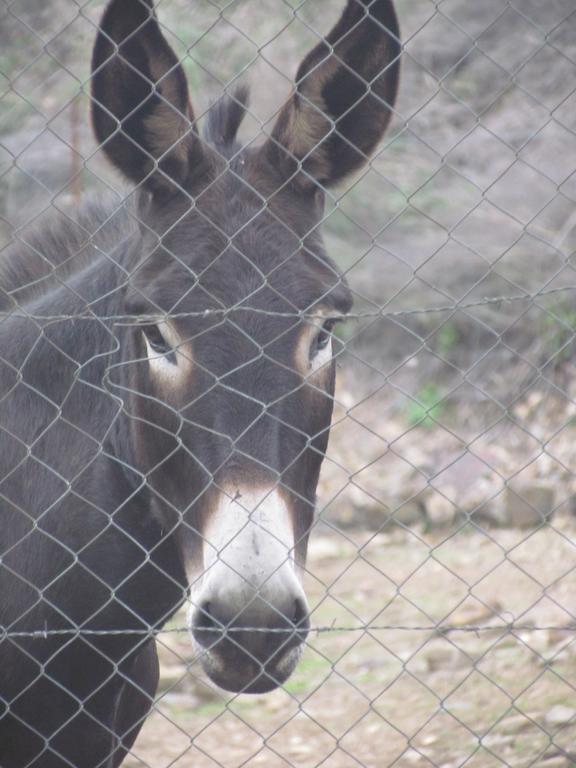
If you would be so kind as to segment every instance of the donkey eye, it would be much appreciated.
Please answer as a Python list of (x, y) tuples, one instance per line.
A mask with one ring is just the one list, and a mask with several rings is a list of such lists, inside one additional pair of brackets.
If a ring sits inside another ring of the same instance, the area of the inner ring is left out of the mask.
[(157, 325), (152, 324), (150, 325), (143, 326), (142, 330), (151, 349), (155, 352), (161, 355), (165, 355), (171, 352), (173, 350), (160, 331)]
[(313, 343), (311, 351), (311, 359), (315, 357), (320, 351), (327, 349), (331, 341), (334, 327), (335, 327), (337, 320), (335, 319), (330, 319), (325, 322), (316, 336)]

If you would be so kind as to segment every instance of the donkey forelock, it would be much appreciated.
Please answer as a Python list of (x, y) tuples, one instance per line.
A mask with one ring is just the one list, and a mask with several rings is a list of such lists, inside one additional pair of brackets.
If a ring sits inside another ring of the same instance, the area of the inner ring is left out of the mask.
[(235, 87), (231, 92), (220, 99), (210, 107), (204, 135), (205, 140), (214, 146), (222, 150), (228, 150), (235, 144), (240, 127), (249, 107), (250, 99), (250, 90), (246, 83)]

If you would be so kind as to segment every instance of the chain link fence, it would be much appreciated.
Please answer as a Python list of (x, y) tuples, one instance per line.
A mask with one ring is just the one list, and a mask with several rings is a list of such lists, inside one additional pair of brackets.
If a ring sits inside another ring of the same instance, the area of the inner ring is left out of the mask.
[[(4, 768), (79, 766), (371, 768), (399, 766), (568, 768), (576, 763), (576, 565), (575, 478), (576, 14), (572, 0), (395, 0), (402, 46), (399, 96), (394, 102), (395, 36), (389, 2), (341, 2), (327, 0), (157, 0), (161, 37), (147, 26), (151, 4), (129, 0), (104, 22), (105, 2), (77, 0), (0, 0), (0, 662), (0, 765)], [(337, 368), (330, 441), (326, 443), (330, 407), (330, 348)], [(280, 185), (269, 183), (262, 146), (275, 172), (290, 164)], [(288, 105), (295, 77), (299, 77), (300, 113)], [(91, 99), (101, 131), (95, 139), (90, 122)], [(91, 52), (99, 32), (101, 49), (91, 68)], [(205, 123), (216, 153), (207, 158)], [(184, 74), (193, 106), (181, 99)], [(231, 590), (227, 616), (217, 612)], [(320, 227), (332, 264), (319, 246)], [(311, 513), (320, 459), (316, 512)], [(321, 46), (336, 23), (340, 33)]]

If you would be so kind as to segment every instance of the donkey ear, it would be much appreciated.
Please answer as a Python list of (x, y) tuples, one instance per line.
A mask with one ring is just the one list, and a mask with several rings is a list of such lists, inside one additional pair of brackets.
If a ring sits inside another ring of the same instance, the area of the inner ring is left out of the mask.
[(364, 165), (382, 137), (389, 122), (397, 93), (400, 51), (399, 28), (392, 0), (348, 0), (342, 16), (329, 35), (312, 50), (301, 64), (297, 74), (295, 92), (281, 111), (271, 136), (265, 144), (265, 150), (275, 166), (280, 166), (285, 176), (304, 186), (317, 182), (324, 186), (335, 184)]
[(153, 190), (171, 188), (182, 183), (193, 165), (202, 161), (204, 152), (194, 129), (194, 115), (189, 101), (186, 77), (175, 54), (163, 36), (156, 18), (152, 0), (112, 0), (104, 13), (94, 48), (92, 62), (92, 121), (96, 138), (113, 164), (133, 182), (144, 183)]

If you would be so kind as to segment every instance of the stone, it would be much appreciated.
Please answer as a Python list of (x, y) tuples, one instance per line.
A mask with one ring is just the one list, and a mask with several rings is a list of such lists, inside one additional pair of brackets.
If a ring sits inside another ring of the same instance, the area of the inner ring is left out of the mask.
[(322, 536), (316, 535), (311, 538), (308, 548), (308, 556), (311, 561), (315, 562), (325, 560), (338, 559), (353, 554), (354, 547), (341, 536)]
[(454, 524), (458, 515), (458, 509), (450, 499), (451, 497), (435, 491), (429, 494), (426, 500), (426, 508), (427, 520), (430, 527), (437, 528), (443, 528), (448, 527)]
[(365, 493), (362, 502), (351, 503), (343, 497), (337, 505), (333, 504), (322, 516), (342, 529), (359, 528), (374, 532), (382, 531), (387, 532), (396, 525), (410, 527), (418, 525), (427, 524), (427, 514), (424, 502), (419, 498), (404, 502), (400, 500), (384, 504), (376, 499), (372, 500)]
[(524, 529), (535, 527), (550, 519), (555, 507), (555, 493), (553, 488), (543, 483), (535, 482), (527, 485), (511, 483), (505, 491), (505, 508), (504, 521), (509, 526)]
[(426, 667), (428, 672), (436, 672), (442, 670), (453, 670), (471, 667), (473, 663), (472, 660), (456, 648), (445, 641), (429, 643), (425, 651), (425, 657)]
[(416, 764), (424, 760), (424, 756), (418, 752), (412, 750), (408, 750), (403, 756), (403, 760), (407, 763)]
[(183, 681), (187, 675), (186, 667), (182, 665), (161, 665), (158, 687), (158, 692), (180, 690)]
[(563, 726), (576, 721), (576, 710), (567, 706), (558, 704), (552, 707), (545, 715), (544, 719), (547, 724), (555, 726)]
[(416, 524), (425, 522), (427, 517), (426, 508), (421, 500), (415, 499), (402, 503), (392, 503), (389, 515), (389, 519), (403, 525), (410, 527)]
[(161, 693), (156, 701), (156, 705), (160, 708), (167, 708), (188, 709), (192, 710), (199, 705), (197, 701), (191, 694), (177, 692), (171, 692), (167, 693)]
[(519, 714), (517, 715), (513, 715), (507, 718), (498, 724), (497, 729), (499, 732), (505, 735), (512, 735), (536, 727), (533, 721), (523, 715)]
[(341, 529), (360, 528), (372, 531), (377, 531), (385, 524), (389, 517), (387, 507), (382, 502), (366, 493), (351, 483), (324, 507), (318, 510), (318, 519), (326, 521)]
[(536, 768), (572, 768), (573, 764), (571, 760), (562, 756), (558, 755), (557, 756), (545, 757), (543, 761), (536, 764)]
[(373, 504), (366, 504), (356, 510), (356, 519), (364, 529), (371, 531), (378, 531), (382, 529), (386, 530), (388, 526), (387, 524), (390, 518), (389, 511), (387, 507), (383, 504), (375, 501)]
[(500, 624), (499, 616), (504, 609), (501, 603), (496, 598), (485, 602), (467, 602), (453, 612), (450, 617), (447, 625), (451, 627), (461, 627), (481, 625), (489, 623)]

